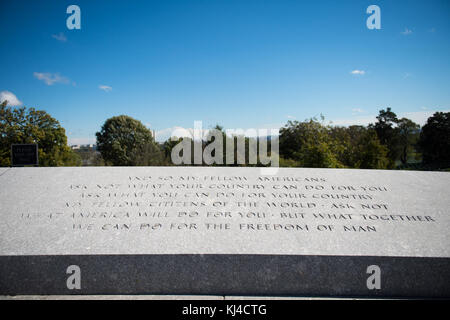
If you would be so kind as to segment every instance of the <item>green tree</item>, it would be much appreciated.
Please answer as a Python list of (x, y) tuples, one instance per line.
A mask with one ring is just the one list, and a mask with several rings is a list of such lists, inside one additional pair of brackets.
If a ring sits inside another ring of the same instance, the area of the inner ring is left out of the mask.
[(59, 122), (44, 111), (24, 107), (18, 108), (12, 108), (7, 106), (7, 100), (0, 104), (0, 166), (11, 166), (10, 154), (11, 144), (16, 144), (37, 143), (39, 150), (39, 166), (77, 166), (81, 165), (81, 158), (73, 152), (67, 144), (67, 139), (64, 128), (59, 123)]
[(408, 156), (413, 150), (418, 141), (419, 136), (419, 132), (420, 126), (409, 119), (405, 118), (398, 119), (396, 130), (398, 134), (398, 146), (399, 148), (400, 160), (404, 166), (408, 160)]
[(289, 120), (285, 126), (280, 129), (280, 156), (284, 159), (294, 159), (294, 154), (301, 148), (304, 138), (302, 137), (304, 130), (302, 130), (302, 123), (297, 121), (291, 121)]
[(297, 161), (296, 161), (292, 159), (286, 159), (282, 157), (280, 157), (279, 162), (279, 166), (282, 167), (300, 167), (303, 165)]
[(401, 150), (399, 146), (399, 139), (398, 130), (396, 130), (396, 126), (398, 122), (397, 116), (389, 107), (385, 110), (383, 109), (379, 111), (379, 115), (376, 117), (377, 121), (374, 125), (370, 125), (370, 128), (373, 128), (376, 132), (380, 142), (388, 148), (388, 157), (390, 160), (389, 167), (395, 167), (395, 162), (400, 156)]
[(376, 132), (381, 143), (387, 146), (395, 135), (394, 131), (394, 127), (398, 120), (396, 114), (392, 111), (390, 107), (385, 110), (383, 109), (379, 111), (379, 115), (376, 117), (377, 121), (374, 126)]
[(426, 164), (436, 164), (439, 166), (450, 166), (450, 112), (442, 113), (444, 112), (436, 112), (428, 119), (426, 124), (423, 127), (420, 134), (419, 146), (422, 151), (423, 161)]
[[(222, 139), (222, 164), (218, 165), (235, 166), (262, 166), (261, 160), (257, 150), (258, 146), (258, 139), (254, 137), (247, 137), (243, 134), (235, 134), (228, 136), (222, 126), (218, 124), (213, 128)], [(209, 131), (205, 138), (203, 146), (203, 150), (206, 150), (208, 155), (210, 150), (207, 148), (214, 142), (216, 137), (212, 135), (212, 131)], [(233, 146), (232, 151), (233, 157), (232, 163), (227, 164), (227, 148), (231, 145)], [(271, 144), (270, 139), (267, 143), (268, 156), (270, 156)], [(256, 161), (256, 163), (250, 163), (251, 159)], [(215, 149), (211, 155), (215, 157)], [(243, 146), (243, 150), (239, 149)], [(220, 158), (216, 158), (219, 162)]]
[(97, 141), (97, 147), (106, 163), (116, 166), (138, 166), (161, 165), (164, 159), (162, 151), (155, 141), (150, 130), (144, 126), (141, 122), (126, 115), (122, 115), (107, 119), (101, 129), (101, 131), (96, 133)]
[(333, 168), (343, 167), (343, 165), (337, 158), (338, 151), (341, 146), (332, 137), (329, 133), (330, 127), (326, 126), (314, 119), (302, 122), (294, 121), (288, 121), (287, 125), (280, 129), (280, 156), (285, 159), (291, 159), (297, 162), (304, 167), (310, 167)]
[(368, 129), (360, 136), (355, 145), (355, 149), (353, 152), (353, 167), (357, 168), (366, 169), (388, 169), (390, 161), (388, 157), (388, 148), (381, 144), (375, 131), (371, 129)]
[(329, 128), (329, 133), (333, 142), (335, 146), (335, 153), (337, 160), (341, 163), (346, 167), (354, 167), (353, 158), (353, 150), (355, 145), (352, 140), (352, 137), (350, 128), (339, 126), (334, 126)]
[[(280, 152), (282, 155), (280, 162), (281, 166), (326, 167), (332, 167), (336, 168), (343, 167), (371, 169), (386, 169), (390, 162), (387, 156), (388, 152), (387, 147), (381, 144), (374, 129), (369, 129), (363, 126), (338, 127), (340, 126), (326, 126), (312, 119), (308, 122), (288, 122), (288, 125), (280, 130)], [(290, 141), (291, 145), (286, 145), (286, 141)]]
[[(212, 128), (218, 136), (213, 135), (211, 130), (208, 132), (204, 140), (202, 140), (202, 152), (207, 151), (207, 154), (210, 154), (216, 161), (211, 165), (215, 165), (226, 166), (226, 138), (227, 140), (226, 134), (222, 126), (216, 123), (216, 126)], [(218, 149), (218, 150), (214, 149), (213, 146), (218, 147), (216, 139), (221, 139), (222, 143), (222, 150)], [(205, 159), (203, 156), (203, 164), (205, 164)], [(216, 151), (219, 153), (216, 155)]]
[(162, 148), (164, 155), (164, 161), (166, 165), (171, 165), (173, 164), (171, 158), (172, 149), (179, 143), (181, 143), (181, 142), (183, 138), (177, 138), (173, 140), (170, 138), (163, 143)]

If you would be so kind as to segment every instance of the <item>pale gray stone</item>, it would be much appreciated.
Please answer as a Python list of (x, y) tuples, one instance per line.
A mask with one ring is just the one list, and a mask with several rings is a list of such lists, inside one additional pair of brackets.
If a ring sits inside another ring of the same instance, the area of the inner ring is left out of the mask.
[(100, 167), (75, 168), (12, 168), (0, 173), (0, 244), (0, 255), (165, 254), (233, 254), (381, 256), (450, 257), (450, 197), (450, 173), (372, 170), (280, 168), (276, 175), (261, 175), (260, 168), (180, 167)]

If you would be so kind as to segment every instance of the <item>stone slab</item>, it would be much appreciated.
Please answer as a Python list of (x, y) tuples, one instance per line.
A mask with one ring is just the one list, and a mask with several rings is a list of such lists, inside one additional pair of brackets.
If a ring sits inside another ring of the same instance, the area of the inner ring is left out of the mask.
[[(90, 294), (113, 294), (277, 296), (412, 297), (450, 297), (450, 197), (450, 173), (372, 170), (280, 168), (275, 176), (262, 174), (260, 168), (176, 167), (91, 167), (87, 168), (13, 168), (0, 174), (0, 295)], [(384, 279), (382, 289), (370, 290), (367, 286), (367, 268), (370, 264), (379, 266)], [(82, 289), (68, 290), (66, 268), (76, 264), (82, 271)]]

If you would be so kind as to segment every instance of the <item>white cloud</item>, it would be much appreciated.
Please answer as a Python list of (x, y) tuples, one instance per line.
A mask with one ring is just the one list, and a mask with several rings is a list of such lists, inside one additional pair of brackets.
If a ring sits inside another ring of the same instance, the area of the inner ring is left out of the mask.
[(67, 38), (63, 32), (58, 33), (60, 34), (53, 34), (52, 37), (57, 40), (61, 42), (66, 42), (67, 40)]
[(96, 144), (96, 138), (94, 137), (76, 138), (74, 138), (68, 137), (68, 144), (69, 146), (76, 145)]
[(403, 79), (405, 79), (409, 78), (413, 76), (411, 73), (405, 72), (407, 73), (404, 73)]
[[(259, 126), (256, 128), (249, 128), (245, 129), (241, 128), (224, 128), (227, 135), (239, 135), (243, 134), (247, 137), (253, 137), (264, 136), (269, 135), (274, 133), (274, 131), (279, 130), (285, 124), (269, 124), (267, 125)], [(194, 137), (194, 128), (187, 128), (176, 126), (168, 128), (164, 129), (155, 132), (155, 140), (159, 142), (163, 142), (173, 137), (180, 138), (187, 137), (193, 139)], [(207, 136), (211, 129), (202, 129), (201, 134), (204, 140)], [(235, 131), (233, 132), (235, 133), (227, 131), (229, 130)], [(196, 141), (197, 140), (198, 136), (195, 136)]]
[(409, 35), (413, 33), (413, 31), (407, 28), (405, 28), (405, 30), (400, 33), (404, 35)]
[[(193, 138), (194, 136), (194, 129), (192, 128), (185, 128), (177, 126), (176, 126), (164, 129), (155, 132), (155, 140), (162, 142), (167, 140), (172, 137), (183, 138), (181, 137), (186, 137)], [(208, 129), (202, 129), (202, 131), (203, 137), (207, 135), (208, 131)]]
[(358, 69), (351, 71), (350, 73), (354, 75), (364, 75), (365, 73), (365, 71), (363, 70), (356, 70)]
[(367, 116), (363, 117), (353, 117), (349, 119), (337, 119), (331, 120), (332, 124), (332, 125), (341, 126), (361, 125), (367, 125), (370, 123), (374, 123), (376, 120), (376, 116)]
[(55, 83), (61, 83), (66, 84), (70, 83), (70, 80), (68, 78), (61, 76), (57, 73), (46, 73), (34, 72), (33, 74), (36, 79), (43, 81), (48, 85), (50, 86), (54, 84)]
[(0, 94), (0, 103), (4, 102), (6, 99), (8, 102), (8, 106), (19, 106), (23, 104), (12, 92), (8, 91), (1, 91)]
[(287, 118), (290, 119), (295, 119), (295, 117), (291, 115), (287, 115)]
[(404, 117), (410, 119), (415, 122), (421, 125), (422, 126), (426, 123), (428, 118), (432, 116), (435, 112), (450, 112), (450, 110), (436, 110), (432, 111), (424, 111), (408, 112), (402, 113), (398, 115), (398, 119)]
[(163, 142), (170, 138), (171, 136), (172, 131), (173, 133), (173, 128), (167, 128), (155, 132), (155, 140), (159, 142)]
[(364, 113), (365, 111), (363, 109), (359, 108), (353, 108), (352, 111), (354, 113)]
[(99, 85), (99, 89), (104, 90), (102, 91), (108, 92), (112, 91), (112, 87), (111, 86), (103, 85)]

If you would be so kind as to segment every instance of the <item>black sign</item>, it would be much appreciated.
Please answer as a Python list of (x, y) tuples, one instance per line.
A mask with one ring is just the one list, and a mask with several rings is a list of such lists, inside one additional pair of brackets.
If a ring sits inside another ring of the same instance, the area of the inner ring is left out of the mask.
[(13, 144), (11, 147), (12, 162), (12, 166), (38, 165), (38, 144)]

